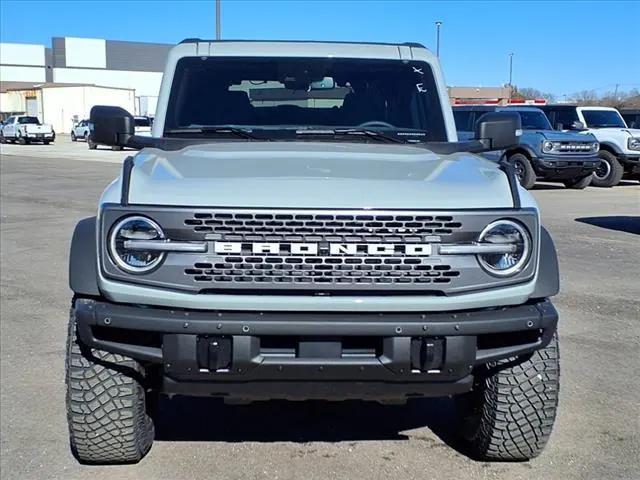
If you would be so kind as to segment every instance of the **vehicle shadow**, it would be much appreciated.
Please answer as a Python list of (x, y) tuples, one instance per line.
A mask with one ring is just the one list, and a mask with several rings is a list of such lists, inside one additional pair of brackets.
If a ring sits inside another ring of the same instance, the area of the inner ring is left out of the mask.
[(552, 190), (567, 189), (563, 184), (559, 183), (537, 183), (530, 189), (533, 190)]
[(576, 218), (575, 221), (607, 229), (640, 235), (640, 216), (601, 216), (599, 217), (588, 217)]
[(421, 433), (412, 434), (405, 431), (427, 427), (445, 444), (463, 453), (463, 449), (456, 440), (456, 431), (460, 424), (455, 413), (454, 402), (449, 398), (419, 399), (410, 400), (406, 405), (383, 405), (373, 402), (352, 401), (338, 402), (323, 402), (319, 401), (293, 402), (282, 401), (256, 402), (249, 405), (226, 405), (219, 399), (175, 396), (171, 399), (163, 396), (159, 401), (155, 418), (156, 440), (161, 441), (270, 442), (297, 442), (301, 443), (313, 441), (334, 442), (384, 440), (408, 440), (412, 438), (433, 443), (433, 439)]

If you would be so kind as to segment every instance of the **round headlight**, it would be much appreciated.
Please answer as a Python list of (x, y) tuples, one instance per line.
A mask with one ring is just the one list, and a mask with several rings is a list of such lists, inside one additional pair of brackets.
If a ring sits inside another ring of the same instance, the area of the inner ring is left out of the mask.
[(554, 143), (551, 141), (547, 141), (543, 142), (543, 151), (546, 153), (552, 152), (554, 148)]
[(148, 218), (140, 216), (130, 216), (119, 221), (112, 229), (109, 238), (109, 252), (112, 259), (117, 266), (128, 273), (146, 273), (152, 270), (161, 263), (165, 254), (162, 252), (133, 250), (126, 248), (125, 242), (129, 240), (159, 240), (165, 238), (162, 230), (158, 224)]
[(478, 259), (482, 267), (489, 273), (496, 276), (509, 276), (514, 275), (522, 270), (528, 262), (531, 251), (531, 242), (530, 237), (525, 227), (516, 222), (508, 220), (498, 220), (488, 225), (481, 233), (478, 239), (479, 243), (484, 244), (492, 244), (510, 246), (512, 250), (508, 253), (488, 253), (478, 255)]

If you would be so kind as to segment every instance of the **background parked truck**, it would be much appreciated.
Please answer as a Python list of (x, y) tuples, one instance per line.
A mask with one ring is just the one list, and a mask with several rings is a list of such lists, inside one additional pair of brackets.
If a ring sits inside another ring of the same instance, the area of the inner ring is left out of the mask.
[(10, 116), (4, 123), (1, 132), (1, 138), (3, 142), (9, 142), (23, 144), (34, 142), (41, 142), (45, 144), (51, 143), (55, 138), (55, 133), (51, 125), (47, 124), (42, 124), (37, 117), (33, 116), (19, 115), (21, 116)]

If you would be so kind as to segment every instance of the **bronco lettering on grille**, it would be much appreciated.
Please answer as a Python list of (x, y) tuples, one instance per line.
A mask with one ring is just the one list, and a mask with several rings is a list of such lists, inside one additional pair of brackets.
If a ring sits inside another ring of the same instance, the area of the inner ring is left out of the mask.
[(332, 243), (284, 243), (262, 242), (247, 243), (243, 242), (216, 242), (214, 244), (214, 252), (220, 254), (239, 254), (243, 252), (249, 252), (253, 254), (275, 254), (338, 255), (342, 256), (349, 255), (385, 255), (428, 256), (432, 255), (432, 245), (428, 243), (398, 244), (386, 243), (350, 244)]

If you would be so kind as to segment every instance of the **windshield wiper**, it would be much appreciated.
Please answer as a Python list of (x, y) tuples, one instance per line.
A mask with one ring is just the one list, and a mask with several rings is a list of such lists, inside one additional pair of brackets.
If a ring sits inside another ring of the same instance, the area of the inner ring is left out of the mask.
[(382, 133), (374, 130), (357, 128), (344, 128), (340, 129), (308, 129), (296, 130), (296, 135), (330, 135), (334, 136), (345, 135), (358, 135), (389, 143), (406, 143), (405, 141)]
[(190, 127), (175, 129), (171, 129), (164, 132), (167, 134), (191, 134), (195, 133), (200, 134), (232, 134), (236, 136), (250, 140), (256, 140), (258, 138), (245, 129), (226, 125), (221, 125), (219, 126), (204, 126)]

